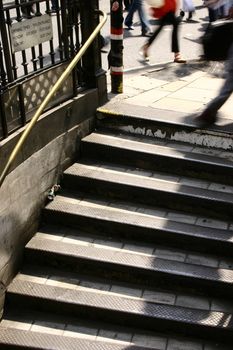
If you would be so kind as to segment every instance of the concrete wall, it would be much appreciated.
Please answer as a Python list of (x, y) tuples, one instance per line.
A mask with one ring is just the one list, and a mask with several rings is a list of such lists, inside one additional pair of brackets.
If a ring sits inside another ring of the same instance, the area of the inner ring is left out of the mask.
[[(44, 206), (48, 191), (54, 184), (59, 182), (59, 177), (63, 170), (71, 164), (78, 155), (79, 147), (81, 138), (93, 130), (95, 121), (95, 111), (98, 106), (99, 99), (97, 90), (93, 89), (78, 97), (65, 103), (43, 115), (37, 123), (25, 144), (0, 190), (0, 314), (3, 304), (4, 288), (9, 282), (17, 270), (19, 265), (24, 246), (36, 231), (41, 209)], [(0, 171), (2, 169), (6, 159), (22, 132), (22, 129), (7, 139), (0, 143), (0, 160), (1, 158)]]

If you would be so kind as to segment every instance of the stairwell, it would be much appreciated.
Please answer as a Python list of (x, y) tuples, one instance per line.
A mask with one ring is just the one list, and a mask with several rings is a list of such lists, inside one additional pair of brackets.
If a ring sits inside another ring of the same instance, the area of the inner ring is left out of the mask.
[(134, 115), (127, 105), (121, 107), (126, 111), (119, 114), (111, 104), (97, 110), (98, 120), (97, 130), (82, 140), (81, 154), (76, 163), (64, 172), (61, 192), (43, 210), (40, 229), (26, 246), (22, 268), (7, 289), (5, 312), (0, 325), (0, 349), (82, 349), (137, 350), (141, 349), (172, 350), (232, 350), (233, 330), (232, 314), (233, 310), (233, 220), (233, 159), (232, 152), (221, 145), (231, 143), (231, 137), (226, 133), (216, 130), (198, 130), (193, 124), (181, 122), (174, 117), (171, 121), (151, 116), (147, 110), (144, 115)]

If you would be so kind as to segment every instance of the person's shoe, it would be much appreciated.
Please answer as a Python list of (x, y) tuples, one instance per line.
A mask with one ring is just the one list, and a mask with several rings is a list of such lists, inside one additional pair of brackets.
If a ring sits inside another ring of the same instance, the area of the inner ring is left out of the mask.
[(192, 19), (187, 18), (186, 21), (188, 23), (198, 23), (198, 21), (191, 18)]
[(54, 7), (51, 8), (51, 13), (56, 13), (61, 9), (58, 7), (56, 8)]
[(150, 37), (153, 33), (151, 31), (147, 30), (142, 30), (141, 35), (146, 37)]
[(143, 57), (144, 61), (149, 61), (149, 57), (148, 50), (149, 46), (150, 45), (146, 44), (144, 45), (143, 45), (139, 52), (139, 54)]
[(22, 17), (28, 19), (32, 18), (32, 16), (30, 12), (28, 11), (29, 12), (25, 11), (21, 11), (22, 13)]
[(203, 111), (197, 118), (196, 116), (196, 121), (197, 121), (199, 125), (204, 127), (205, 126), (211, 125), (215, 123), (216, 123), (217, 119), (217, 112)]
[(129, 25), (125, 24), (127, 30), (134, 30), (134, 26), (133, 28), (132, 25)]
[(185, 12), (182, 10), (180, 10), (180, 16), (182, 19), (185, 15)]
[(187, 61), (183, 58), (182, 57), (180, 54), (181, 53), (177, 53), (176, 55), (175, 53), (174, 62), (177, 63), (186, 63)]

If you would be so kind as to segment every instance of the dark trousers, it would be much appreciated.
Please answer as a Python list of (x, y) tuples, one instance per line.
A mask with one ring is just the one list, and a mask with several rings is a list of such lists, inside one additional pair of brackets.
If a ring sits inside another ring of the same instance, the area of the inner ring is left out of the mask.
[[(28, 6), (21, 7), (21, 11), (23, 15), (29, 18), (31, 17), (31, 13), (34, 13), (35, 11), (35, 9), (33, 5), (26, 5)], [(25, 3), (29, 1), (26, 0), (20, 0), (20, 3)]]
[(132, 2), (131, 0), (124, 0), (123, 2), (126, 10), (129, 10), (129, 8)]
[(52, 4), (52, 10), (57, 10), (58, 6), (58, 0), (51, 0)]
[(233, 42), (232, 44), (229, 51), (228, 59), (226, 73), (226, 78), (224, 83), (222, 87), (219, 92), (218, 96), (215, 97), (207, 106), (205, 110), (205, 112), (213, 114), (217, 114), (217, 112), (222, 106), (229, 98), (231, 95), (233, 91)]
[(179, 20), (175, 15), (175, 13), (173, 12), (169, 12), (159, 20), (159, 24), (158, 28), (157, 28), (149, 39), (148, 42), (149, 47), (156, 38), (162, 29), (165, 25), (169, 24), (173, 25), (172, 36), (171, 51), (177, 53), (175, 52), (179, 52), (178, 34)]

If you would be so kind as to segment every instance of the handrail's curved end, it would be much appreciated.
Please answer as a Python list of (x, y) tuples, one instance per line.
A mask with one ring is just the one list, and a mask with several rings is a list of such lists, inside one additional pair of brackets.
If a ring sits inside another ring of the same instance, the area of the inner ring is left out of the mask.
[(102, 27), (104, 24), (107, 20), (107, 13), (106, 13), (99, 9), (96, 9), (95, 12), (100, 15), (103, 16), (103, 20), (102, 21), (103, 24)]

